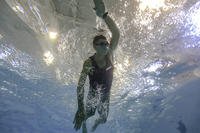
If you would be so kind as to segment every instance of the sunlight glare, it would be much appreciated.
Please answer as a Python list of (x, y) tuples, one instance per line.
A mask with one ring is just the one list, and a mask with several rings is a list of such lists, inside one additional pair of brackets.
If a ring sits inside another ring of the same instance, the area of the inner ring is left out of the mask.
[(193, 24), (195, 25), (197, 29), (196, 30), (200, 31), (200, 10), (197, 10), (196, 12), (191, 15), (191, 19)]
[(24, 13), (24, 9), (20, 6), (17, 5), (17, 6), (12, 7), (12, 8), (15, 12), (19, 12)]
[(44, 54), (43, 60), (44, 60), (47, 65), (49, 65), (53, 63), (54, 59), (54, 57), (50, 51), (46, 51)]
[(153, 64), (146, 68), (145, 71), (148, 72), (155, 72), (160, 68), (163, 66), (160, 62)]
[(146, 8), (158, 10), (160, 8), (165, 7), (165, 0), (139, 0), (140, 4), (139, 7), (141, 10), (145, 10)]
[(49, 38), (52, 39), (56, 39), (58, 35), (58, 33), (56, 32), (49, 32)]

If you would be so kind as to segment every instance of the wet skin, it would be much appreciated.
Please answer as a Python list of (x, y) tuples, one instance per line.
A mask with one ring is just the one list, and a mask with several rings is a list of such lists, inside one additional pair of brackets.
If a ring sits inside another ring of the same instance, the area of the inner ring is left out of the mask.
[(107, 54), (109, 50), (109, 42), (108, 44), (107, 40), (103, 39), (100, 39), (96, 41), (94, 45), (94, 49), (96, 50), (96, 54), (100, 56), (104, 56), (107, 55)]

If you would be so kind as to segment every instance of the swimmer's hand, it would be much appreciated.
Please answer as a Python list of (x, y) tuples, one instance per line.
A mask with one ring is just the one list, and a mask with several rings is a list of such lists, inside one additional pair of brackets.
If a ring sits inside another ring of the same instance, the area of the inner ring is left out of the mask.
[(85, 114), (84, 107), (82, 107), (78, 109), (75, 116), (73, 123), (74, 124), (74, 128), (76, 131), (80, 129), (85, 118)]
[(96, 13), (96, 15), (102, 18), (103, 18), (103, 16), (105, 13), (105, 6), (103, 2), (103, 0), (93, 0), (95, 5), (95, 8), (94, 9)]

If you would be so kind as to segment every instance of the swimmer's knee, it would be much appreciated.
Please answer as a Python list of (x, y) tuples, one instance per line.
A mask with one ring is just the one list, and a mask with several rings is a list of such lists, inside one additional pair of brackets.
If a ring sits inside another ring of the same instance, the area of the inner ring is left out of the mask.
[(106, 123), (107, 119), (103, 119), (102, 122), (102, 124)]
[(88, 114), (88, 118), (94, 116), (96, 114), (92, 112), (93, 113)]
[(86, 116), (85, 120), (86, 120), (91, 117), (95, 115), (95, 112), (90, 112), (86, 114)]
[(100, 123), (103, 123), (101, 124), (106, 123), (107, 119), (107, 117), (101, 117), (100, 119)]
[(107, 122), (107, 118), (104, 118), (103, 121), (103, 123), (106, 123)]

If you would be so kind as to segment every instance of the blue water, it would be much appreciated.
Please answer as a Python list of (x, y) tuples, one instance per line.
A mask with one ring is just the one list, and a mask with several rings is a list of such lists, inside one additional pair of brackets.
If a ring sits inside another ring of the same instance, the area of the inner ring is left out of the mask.
[[(18, 69), (11, 64), (1, 59), (0, 74), (0, 83), (1, 87), (0, 92), (1, 95), (0, 100), (0, 128), (2, 133), (60, 133), (74, 133), (72, 121), (77, 108), (76, 99), (76, 84), (64, 85), (62, 84), (53, 77), (51, 72), (44, 71), (43, 74), (34, 72), (35, 76), (36, 77), (37, 73), (40, 77), (34, 78), (32, 77), (27, 78), (27, 74), (31, 76), (31, 72)], [(199, 93), (200, 80), (196, 78), (170, 92), (169, 90), (162, 88), (155, 90), (151, 90), (153, 85), (146, 85), (143, 89), (148, 91), (144, 91), (136, 95), (132, 94), (137, 90), (128, 90), (117, 96), (111, 96), (110, 114), (108, 120), (105, 125), (100, 125), (96, 131), (97, 133), (100, 132), (112, 133), (116, 132), (121, 133), (130, 133), (135, 132), (144, 133), (160, 133), (158, 132), (166, 133), (170, 132), (174, 133), (183, 132), (185, 128), (177, 130), (179, 126), (178, 122), (182, 121), (187, 131), (194, 133), (198, 133), (199, 129), (199, 123), (200, 117), (198, 109), (200, 104)], [(151, 76), (152, 77), (157, 78), (158, 82), (162, 82), (161, 87), (166, 87), (169, 82), (165, 84), (165, 79), (169, 79), (174, 74), (178, 75), (184, 72), (190, 71), (198, 66), (194, 65), (190, 66), (184, 63), (183, 64), (175, 65), (169, 69), (160, 71), (160, 73), (155, 75), (155, 74), (148, 72), (143, 72), (143, 78)], [(88, 127), (90, 128), (96, 118), (91, 118), (88, 122)], [(26, 72), (26, 76), (22, 74)]]
[(74, 132), (72, 129), (72, 115), (75, 111), (71, 109), (70, 110), (68, 102), (75, 105), (74, 99), (66, 98), (71, 95), (75, 95), (74, 91), (71, 90), (75, 88), (71, 86), (62, 86), (52, 80), (44, 78), (38, 79), (34, 81), (25, 79), (16, 72), (8, 69), (1, 66), (0, 71), (1, 78), (0, 82), (1, 86), (0, 114), (1, 114), (0, 120), (1, 124), (0, 128), (2, 133), (15, 133), (19, 132), (34, 133), (38, 132), (39, 133), (48, 132), (52, 133), (59, 132)]
[[(139, 6), (137, 2), (130, 1), (117, 1), (111, 0), (105, 2), (107, 8), (119, 27), (121, 35), (119, 46), (114, 54), (115, 61), (114, 62), (115, 69), (111, 94), (110, 109), (108, 119), (106, 123), (99, 126), (95, 132), (96, 133), (200, 133), (200, 96), (200, 74), (199, 33), (200, 29), (199, 24), (196, 20), (199, 16), (200, 3), (194, 0), (182, 1), (165, 1), (165, 7), (156, 8), (149, 4), (149, 9), (144, 10)], [(79, 2), (75, 1), (67, 1), (53, 2), (56, 7), (56, 16), (50, 1), (41, 2), (43, 1), (9, 1), (0, 0), (0, 133), (76, 133), (73, 127), (73, 121), (77, 108), (76, 88), (78, 80), (82, 67), (83, 61), (94, 53), (91, 43), (94, 33), (96, 34), (100, 29), (107, 30), (104, 24), (95, 15), (92, 9), (92, 3), (85, 0)], [(60, 37), (57, 42), (49, 39), (47, 33), (49, 27), (55, 29), (59, 30)], [(98, 115), (97, 114), (86, 122), (89, 131)], [(85, 96), (87, 95), (88, 87), (88, 79), (85, 86)]]

